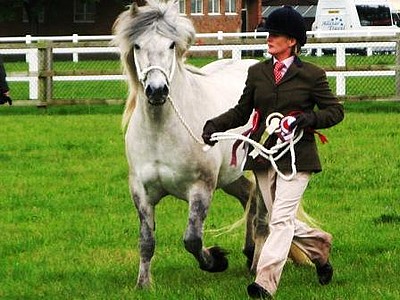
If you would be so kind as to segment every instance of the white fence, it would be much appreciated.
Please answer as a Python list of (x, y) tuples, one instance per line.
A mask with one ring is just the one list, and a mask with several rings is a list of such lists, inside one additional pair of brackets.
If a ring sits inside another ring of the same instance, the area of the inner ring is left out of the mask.
[[(222, 43), (218, 45), (202, 45), (198, 44), (194, 45), (190, 48), (190, 52), (217, 51), (219, 59), (224, 57), (224, 52), (230, 52), (232, 59), (242, 59), (242, 51), (255, 51), (257, 50), (266, 51), (267, 46), (264, 38), (269, 34), (265, 33), (258, 33), (254, 32), (240, 33), (228, 33), (218, 32), (218, 33), (196, 34), (197, 40), (214, 38), (221, 41), (227, 38), (253, 38), (261, 41), (256, 43), (235, 45)], [(372, 55), (378, 49), (383, 49), (395, 53), (397, 45), (396, 41), (385, 42), (377, 41), (375, 42), (363, 42), (353, 43), (349, 42), (335, 43), (308, 43), (302, 49), (306, 55), (313, 53), (317, 55), (322, 55), (324, 49), (330, 49), (335, 51), (336, 63), (336, 67), (346, 67), (346, 49), (367, 49), (367, 55)], [(0, 54), (17, 55), (25, 55), (29, 68), (28, 75), (24, 74), (11, 76), (7, 77), (8, 82), (19, 81), (29, 82), (29, 99), (38, 99), (38, 50), (35, 48), (29, 48), (24, 45), (19, 49), (0, 49)], [(28, 36), (22, 37), (0, 37), (0, 43), (12, 43), (31, 44), (38, 41), (69, 42), (78, 43), (84, 41), (112, 41), (113, 35), (95, 36), (80, 36), (75, 34), (71, 36), (37, 37)], [(356, 71), (327, 71), (327, 77), (336, 77), (336, 95), (341, 96), (346, 95), (346, 78), (358, 76), (396, 76), (395, 69), (392, 70)], [(79, 62), (79, 54), (108, 53), (118, 53), (118, 48), (110, 46), (92, 47), (53, 48), (53, 54), (71, 54), (73, 62)], [(116, 80), (125, 80), (125, 76), (121, 75), (78, 75), (76, 76), (54, 76), (53, 81)], [(399, 37), (400, 30), (393, 29), (382, 36), (388, 36)], [(315, 36), (317, 32), (308, 32), (309, 37)], [(365, 32), (366, 39), (371, 36), (371, 32)]]

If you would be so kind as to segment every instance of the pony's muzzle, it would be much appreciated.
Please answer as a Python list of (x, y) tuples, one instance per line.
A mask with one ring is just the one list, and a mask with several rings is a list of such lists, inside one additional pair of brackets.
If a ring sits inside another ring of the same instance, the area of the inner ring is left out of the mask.
[(145, 90), (145, 93), (148, 99), (148, 102), (152, 105), (161, 105), (165, 103), (167, 99), (169, 93), (169, 89), (167, 85), (164, 85), (160, 87), (155, 87), (151, 85), (148, 85)]
[(153, 69), (148, 72), (145, 83), (146, 83), (145, 89), (145, 93), (147, 97), (150, 104), (153, 105), (161, 105), (165, 103), (167, 99), (169, 93), (168, 78), (164, 72), (157, 69)]

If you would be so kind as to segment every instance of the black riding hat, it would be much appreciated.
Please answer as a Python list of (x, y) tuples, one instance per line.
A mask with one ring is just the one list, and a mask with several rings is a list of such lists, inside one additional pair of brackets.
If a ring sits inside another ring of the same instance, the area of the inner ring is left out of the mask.
[(284, 7), (274, 10), (267, 18), (265, 27), (267, 32), (279, 34), (283, 34), (296, 39), (298, 43), (302, 46), (306, 43), (307, 38), (306, 33), (306, 29), (304, 20), (300, 13), (299, 13), (290, 6), (284, 6)]

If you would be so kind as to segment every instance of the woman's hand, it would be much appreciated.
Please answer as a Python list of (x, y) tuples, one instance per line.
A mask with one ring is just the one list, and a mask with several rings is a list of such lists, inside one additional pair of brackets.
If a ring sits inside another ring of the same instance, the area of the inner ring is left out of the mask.
[(212, 121), (207, 121), (203, 128), (203, 132), (202, 136), (204, 143), (208, 145), (213, 146), (218, 142), (216, 141), (211, 141), (211, 137), (213, 133), (217, 132), (218, 130)]

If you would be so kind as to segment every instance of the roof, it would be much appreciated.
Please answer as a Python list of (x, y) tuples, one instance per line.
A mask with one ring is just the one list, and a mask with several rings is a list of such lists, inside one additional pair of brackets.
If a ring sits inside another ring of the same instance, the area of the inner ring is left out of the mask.
[[(304, 17), (302, 18), (315, 18), (316, 13), (317, 5), (297, 5), (292, 7)], [(262, 9), (262, 16), (264, 17), (268, 17), (270, 13), (281, 6), (263, 6)]]

